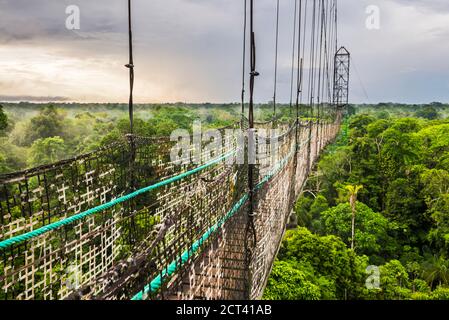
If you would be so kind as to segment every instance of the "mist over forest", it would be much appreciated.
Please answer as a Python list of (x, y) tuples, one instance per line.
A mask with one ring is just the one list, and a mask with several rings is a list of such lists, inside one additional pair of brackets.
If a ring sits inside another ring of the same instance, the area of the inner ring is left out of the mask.
[[(55, 103), (2, 103), (2, 122), (0, 141), (0, 173), (8, 173), (54, 162), (92, 151), (104, 145), (115, 141), (129, 132), (128, 108), (127, 104), (101, 104)], [(241, 107), (239, 103), (229, 104), (212, 104), (208, 103), (200, 104), (174, 103), (172, 104), (139, 104), (135, 106), (135, 134), (143, 136), (158, 136), (169, 135), (175, 128), (190, 129), (194, 120), (201, 120), (204, 128), (225, 127), (239, 120), (241, 116)], [(351, 112), (390, 113), (398, 117), (411, 117), (418, 116), (436, 118), (445, 118), (449, 113), (449, 105), (438, 103), (434, 103), (427, 105), (413, 105), (385, 103), (374, 105), (355, 105), (350, 108)], [(255, 116), (257, 120), (264, 121), (272, 118), (272, 102), (256, 105)], [(280, 118), (288, 119), (291, 115), (290, 106), (285, 104), (277, 107)]]

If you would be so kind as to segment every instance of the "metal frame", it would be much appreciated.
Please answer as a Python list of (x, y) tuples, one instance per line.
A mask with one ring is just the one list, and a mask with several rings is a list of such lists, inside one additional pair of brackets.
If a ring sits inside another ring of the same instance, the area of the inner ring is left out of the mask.
[(349, 102), (349, 90), (350, 68), (350, 53), (345, 47), (341, 47), (335, 55), (334, 81), (333, 97), (333, 101), (334, 105), (338, 108), (343, 108), (347, 106)]

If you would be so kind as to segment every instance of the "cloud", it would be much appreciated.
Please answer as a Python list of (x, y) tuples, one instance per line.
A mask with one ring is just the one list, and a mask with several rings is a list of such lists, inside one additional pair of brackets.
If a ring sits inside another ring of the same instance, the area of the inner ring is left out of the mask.
[(445, 0), (396, 0), (395, 2), (404, 6), (414, 7), (415, 8), (424, 12), (449, 12), (449, 3)]
[[(416, 103), (438, 100), (449, 102), (449, 93), (443, 89), (441, 80), (449, 77), (449, 60), (440, 58), (449, 55), (449, 34), (443, 31), (449, 29), (449, 10), (443, 10), (444, 3), (439, 1), (367, 0), (360, 0), (355, 5), (354, 1), (341, 1), (340, 16), (341, 27), (340, 32), (342, 42), (348, 46), (356, 63), (363, 84), (367, 89), (371, 102), (384, 101), (392, 101)], [(366, 16), (364, 9), (371, 4), (377, 4), (380, 9), (381, 26), (380, 30), (369, 30), (364, 27)], [(353, 101), (365, 101), (362, 86), (353, 71), (352, 76), (351, 96)], [(403, 73), (407, 70), (415, 71)]]
[(48, 96), (12, 96), (0, 95), (0, 101), (3, 102), (20, 102), (24, 101), (35, 102), (65, 102), (70, 100), (70, 98), (66, 97), (52, 96), (54, 97)]
[[(0, 68), (6, 71), (0, 74), (0, 89), (2, 94), (21, 96), (49, 96), (60, 95), (83, 101), (126, 101), (128, 92), (128, 74), (124, 66), (127, 62), (127, 3), (122, 0), (38, 0), (0, 0)], [(133, 0), (133, 18), (136, 76), (135, 96), (138, 102), (178, 101), (239, 102), (241, 88), (243, 1), (217, 0)], [(439, 100), (449, 101), (446, 78), (449, 74), (449, 60), (440, 58), (449, 55), (449, 3), (445, 0), (339, 0), (340, 43), (350, 49), (359, 75), (352, 71), (351, 101), (366, 102), (364, 86), (371, 102), (382, 101), (421, 102)], [(275, 4), (275, 0), (257, 0), (255, 21), (257, 50), (257, 67), (260, 74), (256, 82), (256, 100), (265, 102), (273, 97)], [(288, 102), (290, 98), (290, 84), (293, 12), (294, 0), (281, 1), (279, 57), (278, 101)], [(65, 29), (65, 7), (78, 4), (81, 11), (81, 30), (75, 32)], [(373, 31), (365, 29), (366, 7), (375, 4), (381, 8), (381, 30)]]

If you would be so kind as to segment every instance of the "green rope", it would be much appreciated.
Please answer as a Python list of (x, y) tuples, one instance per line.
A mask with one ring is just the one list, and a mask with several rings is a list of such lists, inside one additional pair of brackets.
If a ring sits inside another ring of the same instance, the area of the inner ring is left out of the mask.
[(157, 183), (133, 192), (129, 194), (113, 200), (105, 204), (100, 205), (83, 212), (50, 224), (29, 232), (11, 238), (0, 242), (0, 249), (5, 249), (15, 244), (18, 244), (26, 241), (75, 222), (108, 209), (119, 204), (130, 200), (142, 194), (162, 187), (183, 179), (194, 174), (204, 170), (234, 155), (237, 152), (234, 150), (212, 161), (194, 169)]

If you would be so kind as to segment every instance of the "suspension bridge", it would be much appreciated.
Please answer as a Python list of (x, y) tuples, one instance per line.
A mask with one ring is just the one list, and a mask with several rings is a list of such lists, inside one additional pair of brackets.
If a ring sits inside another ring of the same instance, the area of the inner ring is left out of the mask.
[[(258, 73), (256, 67), (256, 36), (253, 0), (244, 0), (243, 46), (242, 119), (230, 127), (219, 129), (223, 133), (230, 128), (246, 135), (243, 146), (235, 138), (219, 140), (220, 151), (211, 156), (207, 148), (201, 148), (201, 164), (177, 164), (169, 157), (175, 142), (168, 137), (146, 137), (134, 135), (132, 130), (133, 108), (134, 61), (132, 55), (131, 4), (129, 0), (130, 80), (130, 133), (121, 139), (94, 152), (48, 165), (0, 176), (0, 299), (109, 299), (132, 300), (163, 299), (259, 299), (262, 295), (295, 202), (301, 193), (308, 176), (323, 149), (336, 138), (340, 130), (344, 109), (348, 102), (349, 78), (349, 53), (344, 47), (337, 49), (337, 0), (294, 0), (292, 49), (290, 119), (276, 117), (276, 101), (280, 0), (275, 1), (276, 26), (276, 47), (273, 110), (273, 120), (259, 123), (254, 118), (254, 89)], [(265, 148), (264, 157), (238, 164), (233, 160), (253, 148)], [(262, 139), (262, 131), (277, 128), (279, 135)], [(247, 60), (249, 60), (249, 103), (246, 96)], [(198, 146), (191, 145), (191, 154), (198, 151)]]

